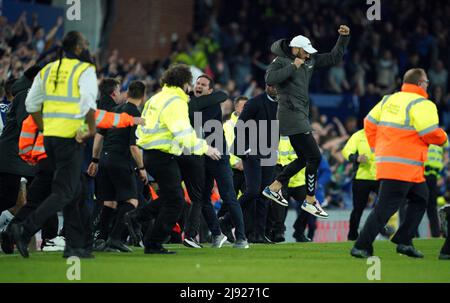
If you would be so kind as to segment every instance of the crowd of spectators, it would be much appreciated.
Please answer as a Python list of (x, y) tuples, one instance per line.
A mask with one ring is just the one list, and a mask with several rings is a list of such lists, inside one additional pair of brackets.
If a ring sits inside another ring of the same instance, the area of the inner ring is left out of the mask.
[[(280, 38), (291, 38), (299, 34), (309, 36), (315, 48), (322, 52), (331, 50), (338, 36), (337, 29), (341, 23), (350, 26), (352, 36), (348, 51), (342, 63), (327, 70), (317, 70), (311, 80), (311, 93), (338, 94), (351, 101), (343, 120), (321, 114), (316, 106), (311, 107), (311, 118), (324, 154), (333, 170), (333, 180), (327, 191), (327, 204), (342, 208), (350, 207), (351, 165), (345, 162), (340, 152), (347, 139), (362, 126), (362, 120), (371, 108), (386, 94), (391, 93), (399, 88), (402, 76), (407, 69), (414, 67), (426, 68), (430, 81), (430, 97), (436, 102), (443, 127), (450, 131), (450, 99), (448, 69), (450, 65), (450, 2), (443, 0), (431, 1), (419, 0), (413, 4), (409, 0), (381, 1), (381, 20), (369, 21), (366, 15), (368, 5), (363, 1), (240, 0), (213, 1), (207, 0), (195, 0), (194, 32), (185, 39), (173, 41), (171, 54), (165, 59), (151, 62), (140, 62), (134, 58), (124, 59), (117, 50), (113, 50), (104, 58), (97, 58), (99, 78), (112, 77), (119, 78), (122, 84), (122, 91), (126, 91), (128, 84), (134, 80), (145, 81), (150, 96), (159, 89), (158, 81), (162, 73), (171, 63), (182, 62), (191, 65), (194, 71), (210, 73), (216, 83), (216, 88), (226, 90), (231, 98), (223, 105), (224, 115), (228, 116), (233, 109), (233, 99), (241, 94), (251, 97), (263, 92), (265, 68), (275, 57), (270, 52), (270, 44)], [(0, 15), (0, 78), (3, 83), (8, 79), (17, 78), (43, 54), (54, 46), (60, 44), (55, 35), (63, 24), (62, 17), (48, 33), (39, 25), (34, 14), (29, 25), (25, 13), (13, 24)]]

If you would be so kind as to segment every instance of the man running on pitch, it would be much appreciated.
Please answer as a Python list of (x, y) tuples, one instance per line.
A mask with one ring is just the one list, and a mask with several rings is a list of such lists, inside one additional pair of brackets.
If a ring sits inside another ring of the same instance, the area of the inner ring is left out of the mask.
[(309, 39), (300, 35), (293, 38), (290, 42), (286, 39), (279, 40), (271, 46), (271, 50), (277, 57), (270, 65), (266, 73), (266, 84), (276, 86), (279, 96), (278, 117), (281, 136), (288, 136), (299, 159), (292, 162), (280, 173), (272, 184), (264, 189), (263, 195), (277, 203), (287, 207), (287, 202), (281, 195), (282, 183), (288, 180), (306, 166), (307, 197), (302, 205), (302, 209), (318, 217), (327, 218), (328, 214), (322, 209), (315, 196), (317, 172), (321, 157), (318, 145), (313, 137), (309, 119), (309, 105), (308, 88), (313, 71), (317, 68), (327, 67), (338, 64), (342, 59), (349, 41), (350, 30), (346, 25), (341, 25), (338, 31), (340, 36), (331, 52), (317, 55), (317, 50), (313, 48)]

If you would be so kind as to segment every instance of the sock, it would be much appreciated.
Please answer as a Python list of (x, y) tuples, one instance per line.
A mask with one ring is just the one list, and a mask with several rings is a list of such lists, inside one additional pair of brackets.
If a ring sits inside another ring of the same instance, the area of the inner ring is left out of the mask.
[(116, 240), (121, 240), (123, 231), (126, 228), (124, 220), (124, 215), (128, 212), (135, 209), (135, 207), (131, 204), (127, 202), (122, 202), (121, 204), (120, 202), (117, 211), (116, 221), (110, 235), (110, 238)]
[(106, 240), (108, 237), (111, 221), (115, 213), (115, 210), (109, 207), (105, 206), (103, 206), (99, 224), (100, 233), (99, 234), (98, 239), (101, 239)]
[(8, 210), (6, 210), (2, 212), (0, 216), (0, 231), (3, 231), (7, 227), (10, 222), (10, 221), (14, 219), (14, 215)]

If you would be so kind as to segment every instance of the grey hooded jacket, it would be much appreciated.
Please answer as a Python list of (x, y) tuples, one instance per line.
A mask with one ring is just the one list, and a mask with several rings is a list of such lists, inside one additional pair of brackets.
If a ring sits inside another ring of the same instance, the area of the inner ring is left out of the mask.
[(311, 77), (313, 72), (316, 68), (320, 68), (335, 65), (342, 60), (344, 54), (350, 38), (350, 36), (339, 36), (336, 44), (330, 53), (314, 54), (302, 65), (297, 69), (293, 63), (295, 58), (291, 51), (288, 39), (280, 39), (271, 46), (271, 51), (277, 56), (273, 62), (269, 65), (265, 78), (267, 84), (277, 88), (279, 105), (278, 108), (278, 116), (281, 136), (287, 136), (305, 133), (312, 131), (309, 120), (309, 101), (308, 90)]

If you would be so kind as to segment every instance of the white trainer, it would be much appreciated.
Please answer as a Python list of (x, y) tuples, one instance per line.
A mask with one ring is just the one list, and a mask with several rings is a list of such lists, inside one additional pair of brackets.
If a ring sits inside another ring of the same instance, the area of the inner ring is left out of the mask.
[(317, 217), (322, 218), (328, 218), (329, 215), (324, 211), (317, 200), (313, 203), (309, 203), (305, 200), (302, 205), (301, 208), (305, 211)]

